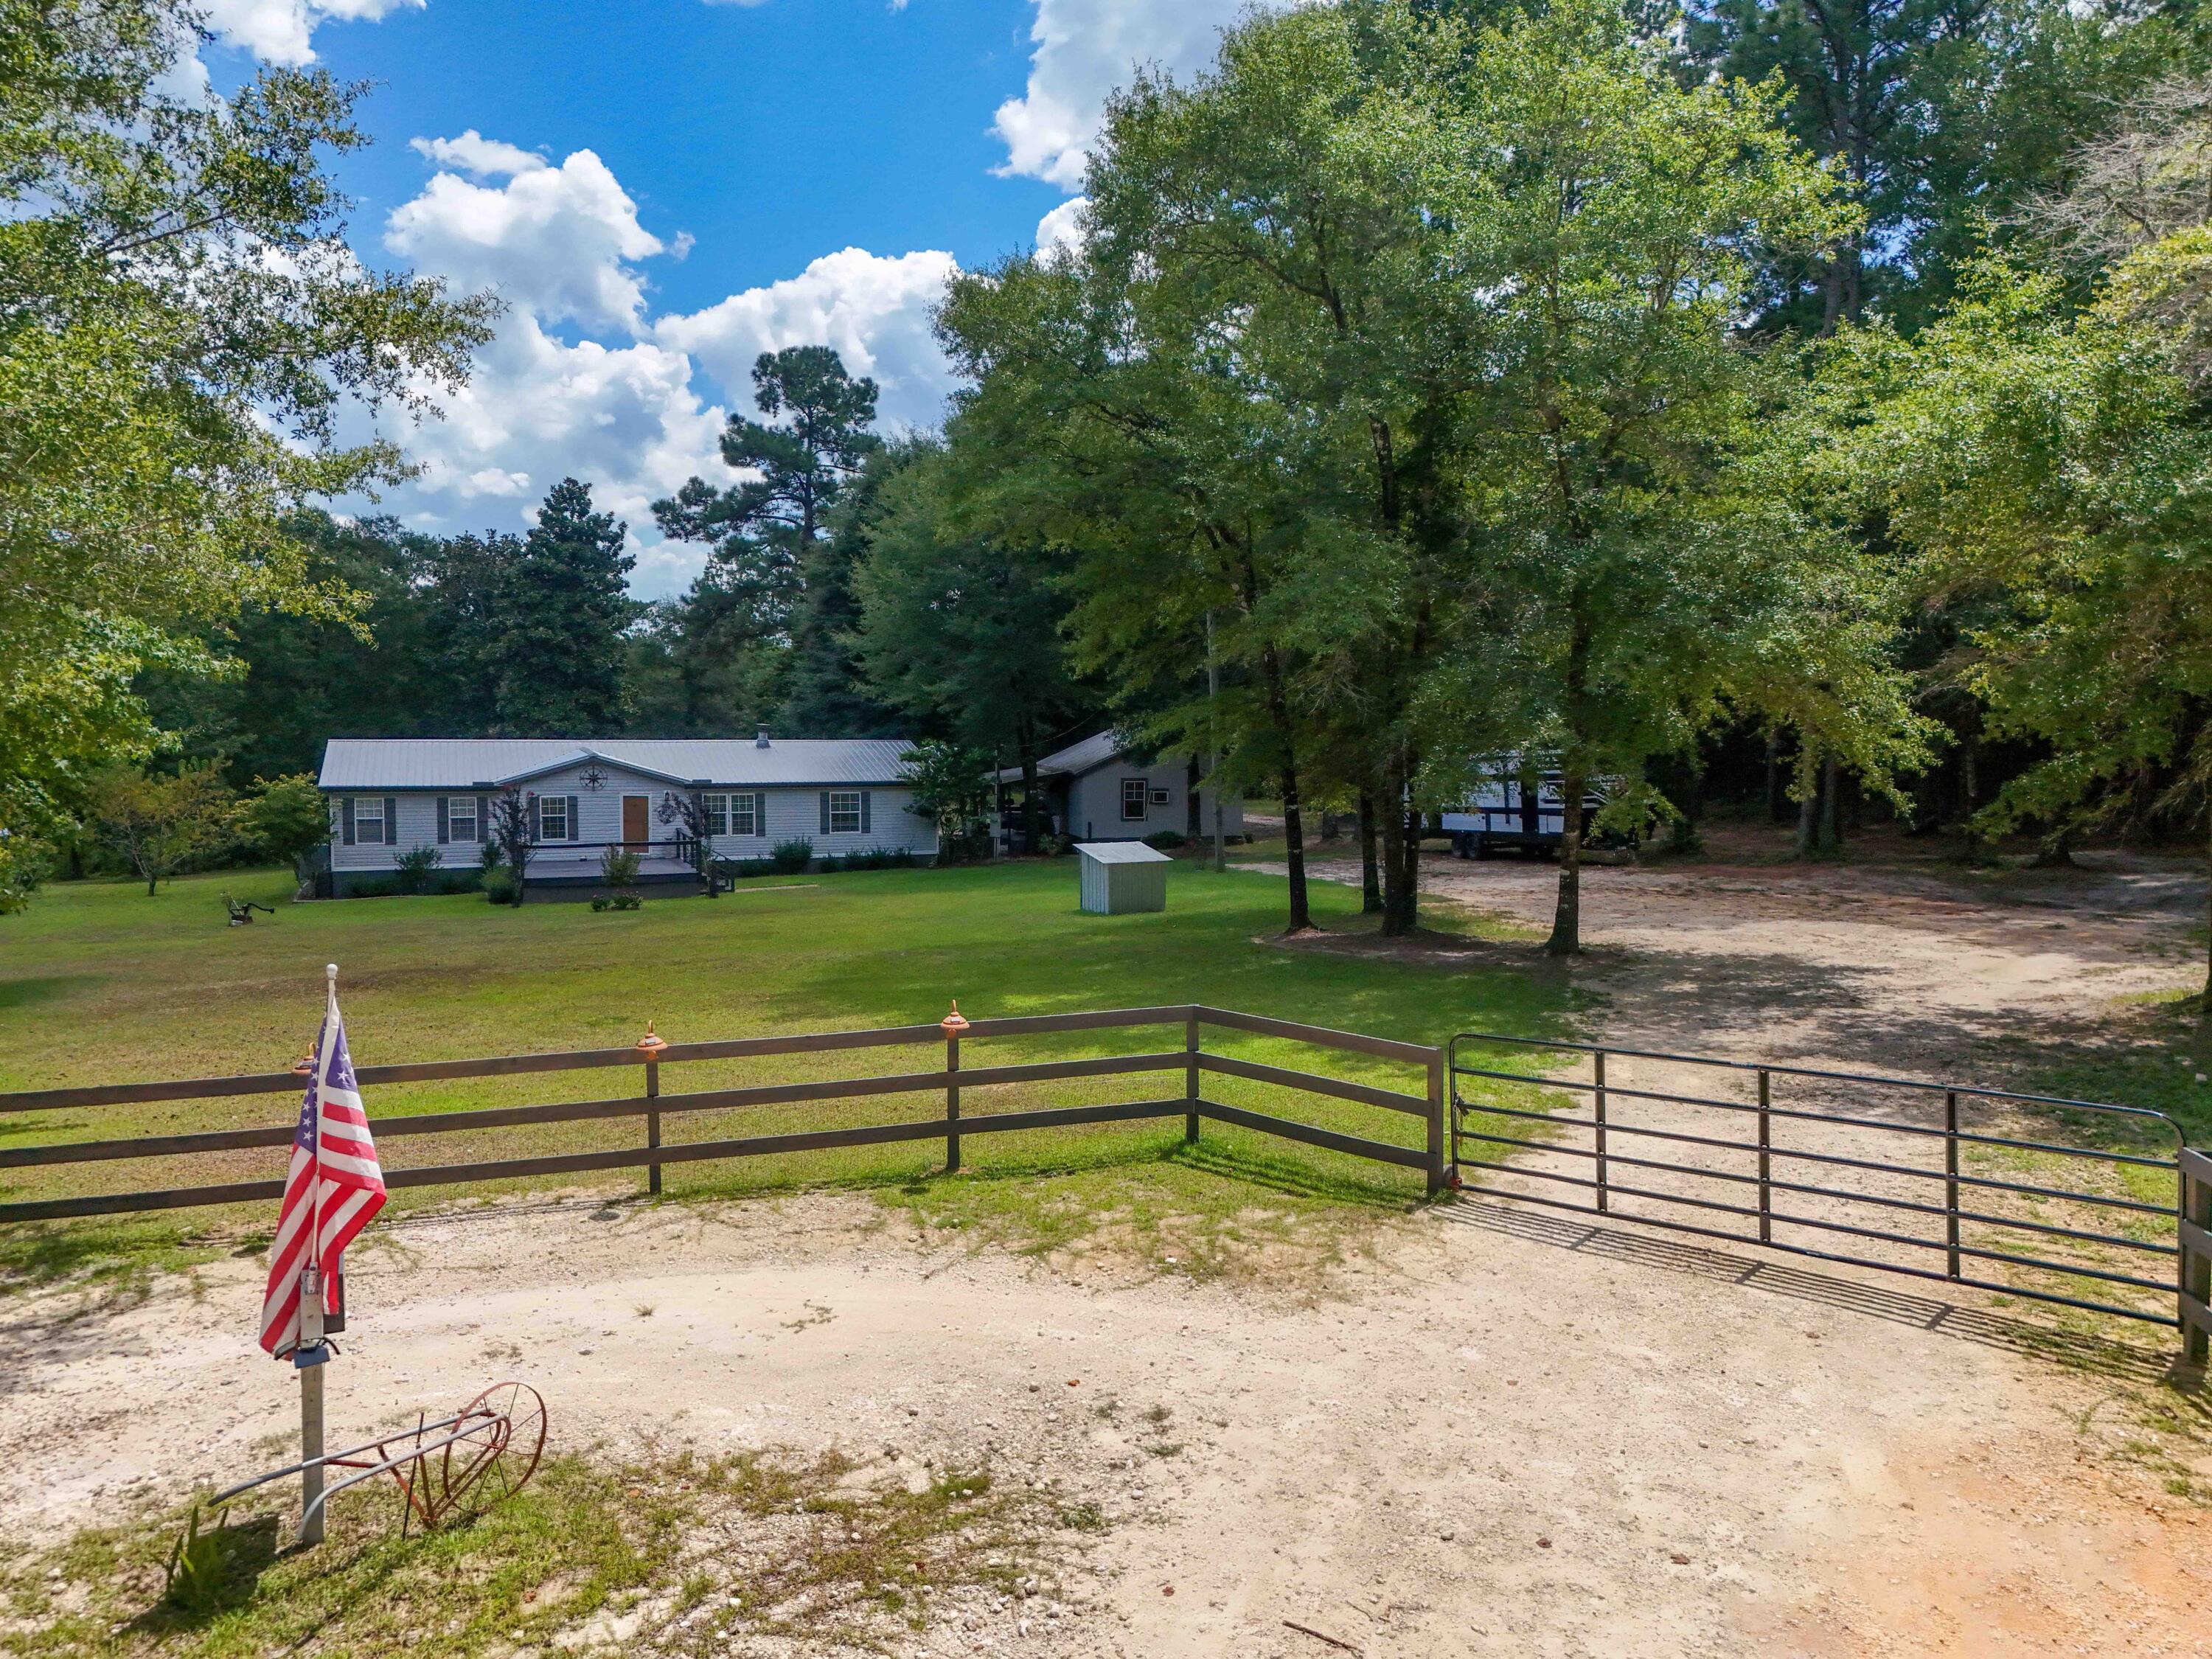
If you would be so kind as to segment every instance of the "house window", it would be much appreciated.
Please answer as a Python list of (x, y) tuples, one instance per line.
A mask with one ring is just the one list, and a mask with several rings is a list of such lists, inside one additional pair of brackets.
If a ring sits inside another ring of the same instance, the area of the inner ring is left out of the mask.
[(472, 842), (479, 839), (477, 801), (474, 796), (449, 797), (447, 806), (447, 832), (449, 841)]
[(728, 834), (738, 836), (753, 836), (765, 832), (759, 822), (757, 807), (762, 798), (751, 792), (729, 796)]
[(832, 791), (829, 796), (830, 809), (829, 825), (830, 833), (859, 834), (862, 828), (862, 798), (860, 793)]
[(1151, 789), (1149, 797), (1151, 804), (1155, 806), (1165, 806), (1170, 805), (1171, 794), (1169, 789), (1163, 787), (1154, 787)]
[(382, 843), (386, 839), (384, 797), (356, 797), (354, 800), (354, 817), (356, 842), (373, 844)]
[(1143, 821), (1147, 816), (1147, 781), (1142, 778), (1125, 778), (1121, 782), (1121, 818), (1125, 821)]
[(720, 793), (708, 793), (703, 798), (705, 817), (705, 833), (711, 837), (726, 836), (730, 833), (729, 818), (730, 796)]
[(549, 795), (538, 797), (538, 839), (542, 841), (565, 841), (570, 838), (567, 797)]

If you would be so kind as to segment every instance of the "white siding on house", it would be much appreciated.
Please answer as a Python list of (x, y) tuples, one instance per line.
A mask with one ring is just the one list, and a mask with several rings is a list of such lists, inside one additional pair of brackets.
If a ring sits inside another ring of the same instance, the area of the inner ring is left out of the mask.
[[(778, 842), (803, 838), (811, 842), (817, 856), (842, 856), (855, 852), (905, 849), (927, 856), (938, 851), (933, 823), (908, 811), (914, 794), (908, 787), (870, 786), (868, 830), (824, 835), (821, 830), (820, 791), (811, 787), (772, 787), (753, 790), (711, 788), (705, 793), (761, 793), (767, 797), (766, 834), (750, 836), (716, 837), (717, 854), (730, 858), (765, 857)], [(602, 764), (605, 781), (598, 792), (585, 788), (579, 768), (548, 773), (524, 786), (532, 793), (572, 797), (576, 803), (578, 857), (595, 860), (602, 845), (623, 840), (623, 797), (639, 794), (647, 798), (647, 839), (658, 844), (674, 841), (678, 830), (659, 817), (662, 799), (677, 785)], [(343, 792), (331, 793), (333, 871), (387, 871), (395, 867), (398, 855), (416, 846), (436, 844), (437, 801), (445, 792), (362, 792), (357, 799), (396, 801), (398, 831), (393, 844), (344, 844), (341, 830)], [(441, 868), (466, 870), (477, 867), (482, 854), (475, 843), (449, 843), (442, 848)], [(566, 843), (546, 843), (549, 853)]]
[[(1118, 759), (1069, 781), (1067, 833), (1082, 841), (1139, 839), (1164, 831), (1188, 834), (1187, 764), (1164, 762), (1146, 768)], [(1146, 786), (1146, 811), (1143, 819), (1126, 819), (1122, 815), (1122, 787), (1124, 779), (1142, 779)], [(1224, 833), (1233, 836), (1243, 834), (1242, 798), (1231, 795), (1224, 801)], [(1211, 792), (1200, 790), (1200, 836), (1212, 835)], [(1152, 797), (1162, 790), (1168, 795), (1165, 804), (1156, 804)]]

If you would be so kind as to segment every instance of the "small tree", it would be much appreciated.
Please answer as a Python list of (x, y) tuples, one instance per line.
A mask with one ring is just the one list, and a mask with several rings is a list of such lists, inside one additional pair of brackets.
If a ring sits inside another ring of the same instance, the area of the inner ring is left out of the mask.
[(514, 889), (513, 902), (519, 906), (524, 901), (527, 865), (534, 852), (534, 793), (521, 791), (510, 787), (500, 790), (490, 797), (487, 842), (497, 848), (501, 862), (512, 872)]
[(994, 780), (989, 757), (981, 751), (951, 742), (932, 739), (915, 744), (903, 761), (902, 775), (913, 788), (915, 798), (908, 811), (931, 820), (938, 834), (940, 861), (950, 862), (971, 840), (977, 822), (988, 822), (994, 794)]
[(103, 841), (147, 884), (148, 896), (155, 895), (159, 883), (222, 845), (234, 833), (234, 802), (212, 765), (187, 766), (173, 776), (150, 776), (129, 769), (112, 770), (100, 780), (92, 792), (92, 817)]
[(252, 795), (241, 805), (239, 826), (261, 854), (291, 864), (295, 874), (303, 875), (301, 861), (330, 838), (329, 808), (313, 775), (296, 773), (270, 780), (256, 779)]
[(693, 869), (704, 885), (708, 896), (717, 896), (721, 889), (720, 872), (713, 848), (705, 793), (695, 790), (681, 793), (672, 791), (665, 793), (655, 815), (660, 823), (677, 827), (689, 854)]

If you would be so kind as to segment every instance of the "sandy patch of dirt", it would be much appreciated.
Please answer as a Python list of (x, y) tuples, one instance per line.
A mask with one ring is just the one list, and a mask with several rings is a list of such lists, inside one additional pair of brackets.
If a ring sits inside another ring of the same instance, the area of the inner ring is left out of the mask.
[[(560, 1445), (678, 1437), (703, 1449), (839, 1446), (885, 1467), (988, 1458), (1005, 1478), (1048, 1480), (1105, 1510), (1111, 1528), (1048, 1601), (984, 1610), (907, 1650), (917, 1653), (1317, 1656), (1333, 1651), (1296, 1624), (1377, 1655), (2212, 1652), (2200, 1616), (2212, 1579), (2206, 1516), (2106, 1465), (2075, 1422), (2110, 1385), (2021, 1356), (2003, 1321), (1946, 1317), (1942, 1302), (1882, 1291), (1474, 1200), (1395, 1224), (1378, 1259), (1352, 1262), (1320, 1301), (1170, 1280), (1075, 1285), (1043, 1264), (933, 1249), (860, 1199), (826, 1196), (747, 1206), (605, 1210), (583, 1201), (407, 1220), (356, 1263), (352, 1300), (365, 1313), (331, 1374), (331, 1432), (373, 1431), (514, 1373), (544, 1389)], [(294, 1425), (290, 1373), (249, 1353), (259, 1264), (236, 1260), (126, 1308), (54, 1297), (1, 1311), (0, 1529), (96, 1522), (128, 1499), (257, 1468)]]
[[(1608, 1042), (1810, 1065), (1846, 1065), (1922, 1076), (1971, 1072), (1986, 1042), (2093, 1024), (2114, 999), (2203, 983), (2203, 947), (2186, 931), (2203, 923), (2206, 892), (2202, 862), (2113, 852), (2084, 854), (2077, 868), (1981, 872), (1919, 854), (1895, 836), (1869, 837), (1847, 865), (1766, 862), (1776, 838), (1759, 832), (1721, 830), (1708, 860), (1587, 867), (1582, 876), (1582, 931), (1588, 955), (1565, 970), (1602, 1000), (1596, 1023)], [(1424, 857), (1424, 894), (1548, 932), (1557, 890), (1557, 866), (1540, 860), (1461, 860), (1438, 852)], [(1357, 884), (1356, 854), (1330, 848), (1314, 861), (1317, 874)], [(1529, 961), (1535, 948), (1492, 945), (1491, 957)]]
[[(2167, 1360), (2163, 1337), (2063, 1342), (1950, 1288), (1853, 1274), (1476, 1197), (1386, 1224), (1380, 1248), (1333, 1269), (1325, 1295), (1114, 1274), (951, 1247), (857, 1197), (824, 1196), (712, 1208), (514, 1205), (404, 1219), (357, 1254), (350, 1289), (360, 1321), (331, 1376), (332, 1435), (374, 1431), (515, 1374), (543, 1389), (560, 1445), (687, 1437), (702, 1449), (841, 1446), (880, 1469), (988, 1458), (1004, 1478), (1050, 1480), (1111, 1522), (1044, 1602), (972, 1609), (905, 1652), (1329, 1659), (1328, 1656), (2212, 1654), (2212, 1520), (2118, 1454)], [(2185, 983), (2197, 971), (2179, 934), (2203, 889), (2180, 868), (2113, 858), (2082, 872), (1985, 880), (1900, 867), (1802, 870), (1746, 864), (1593, 871), (1585, 879), (1591, 958), (1566, 970), (1601, 1000), (1595, 1024), (1614, 1041), (1913, 1073), (1968, 1070), (1983, 1038), (2088, 1020), (2114, 995)], [(131, 1304), (69, 1292), (0, 1304), (0, 1533), (99, 1521), (133, 1498), (263, 1468), (294, 1427), (291, 1376), (249, 1349), (262, 1264), (227, 1261)], [(1550, 866), (1434, 860), (1431, 890), (1529, 921), (1548, 915)]]

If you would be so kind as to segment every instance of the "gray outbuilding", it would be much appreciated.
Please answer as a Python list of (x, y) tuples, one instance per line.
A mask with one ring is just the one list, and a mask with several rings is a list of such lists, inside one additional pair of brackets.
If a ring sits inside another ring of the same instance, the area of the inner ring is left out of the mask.
[(1165, 910), (1167, 869), (1174, 862), (1169, 855), (1139, 842), (1079, 843), (1075, 848), (1080, 865), (1080, 909), (1091, 914), (1121, 914)]

